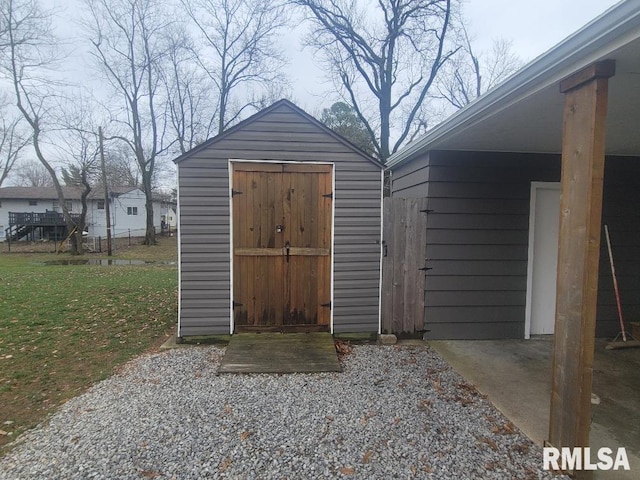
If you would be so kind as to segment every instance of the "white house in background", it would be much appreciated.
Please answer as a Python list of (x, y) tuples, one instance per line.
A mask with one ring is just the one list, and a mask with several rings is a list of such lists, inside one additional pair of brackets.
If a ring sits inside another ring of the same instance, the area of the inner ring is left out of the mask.
[[(61, 212), (56, 192), (53, 187), (6, 187), (0, 189), (0, 241), (5, 240), (9, 226), (9, 213), (32, 213), (39, 214)], [(110, 191), (110, 209), (112, 236), (116, 237), (135, 236), (144, 236), (146, 224), (145, 196), (143, 191), (136, 187), (112, 187)], [(94, 190), (89, 194), (86, 221), (87, 232), (89, 237), (106, 237), (106, 227), (105, 202), (102, 190)], [(153, 201), (154, 217), (154, 225), (160, 234), (162, 219), (171, 217), (170, 210), (175, 217), (175, 212), (165, 198), (158, 198)], [(69, 211), (73, 214), (80, 214), (82, 207), (79, 188), (63, 187), (64, 193)], [(33, 232), (32, 238), (40, 239), (44, 235), (44, 229)]]

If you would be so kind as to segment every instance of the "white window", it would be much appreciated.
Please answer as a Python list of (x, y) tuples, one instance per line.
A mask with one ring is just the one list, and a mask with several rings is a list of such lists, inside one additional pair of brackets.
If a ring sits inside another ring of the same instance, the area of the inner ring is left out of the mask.
[(127, 215), (138, 215), (138, 211), (137, 207), (127, 207)]
[(104, 210), (105, 208), (105, 200), (97, 200), (97, 209), (100, 210)]
[(37, 206), (38, 203), (37, 200), (29, 200), (29, 206)]

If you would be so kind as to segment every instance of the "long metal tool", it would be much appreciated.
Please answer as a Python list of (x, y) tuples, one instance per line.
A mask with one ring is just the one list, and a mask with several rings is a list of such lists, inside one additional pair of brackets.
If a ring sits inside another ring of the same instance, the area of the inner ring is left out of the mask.
[[(607, 349), (612, 349), (636, 347), (640, 347), (640, 342), (632, 337), (633, 340), (628, 340), (625, 328), (618, 284), (614, 263), (608, 227), (605, 223), (604, 228), (609, 257), (617, 306), (620, 327), (621, 331), (611, 343), (606, 346)], [(618, 342), (618, 338), (622, 335), (622, 342)]]
[(614, 263), (611, 244), (608, 227), (605, 223), (604, 227), (606, 240), (608, 251), (613, 282), (618, 312), (619, 321), (622, 337), (624, 342), (627, 341), (620, 297), (616, 273)]

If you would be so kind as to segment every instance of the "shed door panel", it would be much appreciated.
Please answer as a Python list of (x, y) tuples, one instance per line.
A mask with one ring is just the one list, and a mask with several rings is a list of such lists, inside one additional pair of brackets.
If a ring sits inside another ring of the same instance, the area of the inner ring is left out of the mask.
[(295, 326), (316, 326), (329, 328), (330, 312), (328, 305), (330, 298), (331, 197), (323, 196), (332, 192), (331, 167), (323, 165), (279, 164), (234, 164), (234, 189), (236, 193), (233, 200), (234, 238), (234, 319), (237, 329), (269, 330)]

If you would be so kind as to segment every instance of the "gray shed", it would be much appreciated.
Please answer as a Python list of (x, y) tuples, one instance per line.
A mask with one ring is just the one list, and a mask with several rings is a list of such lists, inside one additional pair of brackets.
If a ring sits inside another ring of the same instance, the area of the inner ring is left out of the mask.
[(287, 100), (281, 100), (176, 159), (178, 175), (179, 300), (178, 337), (248, 331), (293, 331), (380, 332), (380, 318), (382, 165)]

